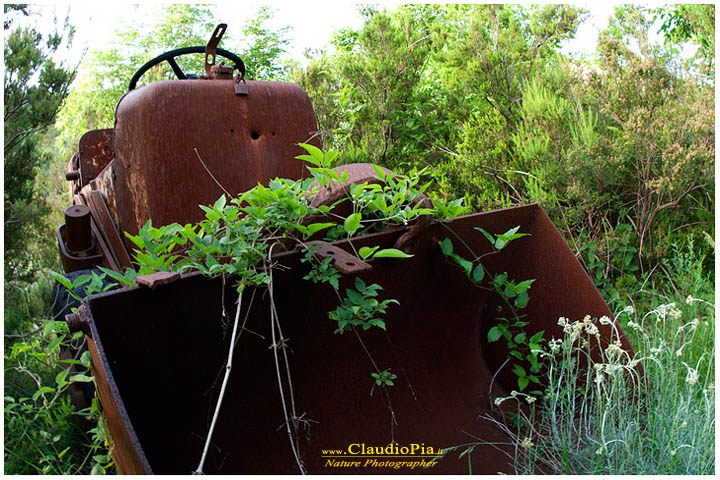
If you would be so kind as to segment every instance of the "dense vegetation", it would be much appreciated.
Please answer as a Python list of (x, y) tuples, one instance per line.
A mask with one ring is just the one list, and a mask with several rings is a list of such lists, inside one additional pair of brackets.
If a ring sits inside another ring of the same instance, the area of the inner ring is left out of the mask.
[[(653, 393), (638, 403), (612, 388), (591, 396), (561, 382), (551, 385), (549, 401), (535, 403), (545, 418), (566, 418), (579, 394), (584, 400), (581, 425), (541, 424), (533, 431), (511, 428), (518, 441), (517, 472), (596, 473), (714, 473), (714, 73), (714, 5), (681, 5), (652, 10), (636, 6), (618, 7), (607, 28), (599, 34), (595, 58), (572, 58), (562, 53), (563, 40), (571, 39), (588, 14), (577, 7), (562, 5), (523, 7), (508, 5), (403, 6), (393, 13), (364, 6), (362, 28), (337, 32), (328, 51), (310, 53), (305, 65), (281, 60), (288, 32), (266, 28), (271, 12), (265, 8), (234, 37), (239, 27), (231, 25), (222, 46), (243, 56), (252, 78), (296, 81), (306, 89), (314, 105), (324, 148), (341, 151), (336, 162), (372, 162), (403, 173), (425, 166), (433, 195), (448, 199), (462, 196), (475, 211), (538, 202), (548, 213), (603, 294), (638, 349)], [(52, 320), (53, 284), (47, 269), (60, 271), (52, 233), (67, 202), (63, 170), (82, 132), (112, 126), (114, 108), (136, 68), (160, 52), (183, 45), (204, 44), (217, 19), (210, 8), (185, 5), (168, 6), (157, 20), (117, 34), (117, 42), (107, 50), (89, 51), (76, 72), (54, 62), (52, 54), (72, 38), (71, 26), (45, 37), (27, 25), (33, 13), (26, 6), (5, 6), (5, 455), (6, 473), (71, 473), (103, 470), (109, 461), (103, 452), (83, 450), (83, 445), (103, 446), (101, 428), (87, 436), (72, 423), (73, 410), (66, 396), (40, 390), (49, 385), (61, 392), (67, 382), (57, 353), (64, 326)], [(627, 364), (610, 357), (601, 369), (608, 386), (614, 372), (627, 372)], [(169, 71), (160, 69), (145, 75), (147, 82), (167, 77)], [(698, 48), (693, 58), (680, 55), (686, 41)], [(573, 348), (557, 344), (559, 369), (565, 355)], [(663, 41), (652, 40), (659, 24)]]

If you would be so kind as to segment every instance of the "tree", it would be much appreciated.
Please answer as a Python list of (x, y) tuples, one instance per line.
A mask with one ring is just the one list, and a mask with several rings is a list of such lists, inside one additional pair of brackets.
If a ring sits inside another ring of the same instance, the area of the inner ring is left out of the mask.
[(320, 130), (326, 134), (325, 144), (345, 147), (345, 162), (368, 161), (396, 169), (406, 165), (409, 157), (408, 149), (418, 142), (413, 138), (415, 107), (423, 104), (416, 96), (432, 46), (428, 17), (421, 8), (402, 7), (393, 13), (365, 7), (360, 10), (366, 21), (360, 31), (344, 30), (336, 35), (333, 42), (338, 53), (332, 60), (327, 56), (312, 62), (305, 72), (296, 73), (296, 81), (307, 88), (311, 98), (319, 109)]
[(265, 24), (274, 17), (271, 8), (267, 6), (262, 6), (255, 17), (249, 20), (243, 27), (243, 41), (251, 46), (242, 51), (242, 57), (246, 65), (246, 76), (253, 79), (266, 80), (284, 80), (287, 74), (285, 66), (278, 61), (289, 42), (287, 36), (290, 26), (283, 27), (275, 31), (269, 29)]
[(715, 36), (715, 4), (693, 4), (691, 5), (671, 5), (655, 10), (656, 17), (662, 18), (663, 23), (660, 30), (666, 35), (666, 43), (673, 43), (692, 42), (699, 47), (696, 57), (700, 58), (703, 63), (703, 70), (714, 78)]
[[(482, 208), (495, 208), (512, 203), (521, 203), (527, 199), (526, 183), (532, 166), (541, 169), (549, 165), (545, 158), (537, 159), (531, 145), (520, 140), (525, 137), (524, 127), (529, 105), (524, 96), (531, 85), (547, 85), (551, 91), (563, 87), (558, 74), (567, 62), (558, 52), (561, 41), (572, 37), (584, 16), (584, 11), (565, 5), (547, 5), (540, 7), (524, 7), (508, 5), (461, 5), (448, 8), (446, 21), (437, 24), (443, 44), (434, 63), (434, 77), (440, 77), (448, 100), (446, 107), (446, 137), (439, 140), (448, 154), (435, 168), (436, 175), (444, 191), (466, 190), (473, 196), (475, 205)], [(551, 141), (546, 131), (533, 139), (536, 147)], [(553, 132), (553, 136), (565, 136), (560, 132)], [(542, 93), (536, 88), (533, 93)]]
[(6, 38), (4, 49), (4, 211), (5, 215), (4, 230), (6, 269), (6, 277), (18, 269), (23, 269), (29, 263), (25, 255), (21, 255), (30, 235), (41, 223), (47, 211), (43, 198), (34, 190), (36, 171), (51, 160), (43, 151), (41, 143), (43, 133), (54, 121), (68, 93), (69, 86), (74, 77), (74, 70), (56, 63), (53, 56), (62, 45), (71, 43), (73, 30), (66, 19), (61, 29), (45, 35), (28, 24), (32, 13), (29, 5), (4, 5), (5, 16), (4, 27)]

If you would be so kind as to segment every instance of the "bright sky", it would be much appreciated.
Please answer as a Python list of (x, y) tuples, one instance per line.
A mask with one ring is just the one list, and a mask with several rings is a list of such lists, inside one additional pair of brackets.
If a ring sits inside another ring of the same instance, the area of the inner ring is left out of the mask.
[[(228, 24), (229, 30), (241, 27), (247, 19), (254, 17), (261, 5), (268, 4), (275, 9), (274, 20), (268, 25), (272, 28), (291, 27), (290, 34), (289, 56), (302, 62), (305, 49), (319, 49), (327, 46), (334, 32), (345, 27), (360, 27), (362, 23), (356, 4), (345, 0), (337, 0), (333, 2), (275, 1), (268, 2), (252, 1), (222, 2), (211, 7), (217, 18)], [(55, 12), (62, 19), (69, 10), (71, 24), (77, 28), (71, 58), (78, 60), (84, 50), (102, 47), (112, 39), (114, 30), (126, 24), (134, 24), (147, 17), (159, 8), (160, 3), (146, 0), (141, 6), (119, 2), (76, 1), (71, 3), (56, 2), (42, 4), (44, 21), (50, 22)], [(564, 46), (564, 53), (593, 54), (598, 33), (607, 26), (608, 19), (617, 3), (606, 3), (597, 2), (575, 4), (590, 10), (590, 16), (580, 27), (575, 38)], [(393, 10), (400, 2), (380, 1), (376, 3)]]

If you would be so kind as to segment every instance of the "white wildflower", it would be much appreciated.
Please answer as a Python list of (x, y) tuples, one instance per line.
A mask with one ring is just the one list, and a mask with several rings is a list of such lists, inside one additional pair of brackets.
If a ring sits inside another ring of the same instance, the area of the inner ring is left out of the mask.
[(516, 398), (518, 394), (518, 392), (514, 390), (512, 390), (510, 394), (510, 395), (512, 398)]
[(572, 331), (577, 333), (581, 332), (585, 324), (584, 322), (574, 322), (572, 325)]
[(617, 341), (615, 341), (615, 342), (611, 344), (606, 348), (605, 352), (608, 358), (614, 358), (617, 356), (621, 355), (625, 351), (621, 348), (621, 344)]
[(525, 437), (522, 442), (520, 446), (526, 449), (532, 448), (534, 445), (534, 443), (532, 442), (530, 437)]
[(632, 321), (629, 321), (628, 323), (628, 327), (637, 330), (641, 330), (641, 326), (638, 324)]
[(559, 351), (562, 344), (562, 340), (553, 338), (548, 343), (549, 349), (550, 347), (551, 352), (556, 353)]
[(691, 305), (695, 300), (691, 295), (687, 295), (689, 296), (686, 299), (686, 303), (687, 305)]
[(494, 404), (497, 406), (500, 406), (501, 404), (505, 399), (504, 397), (498, 397), (494, 400)]
[(680, 426), (681, 429), (687, 428), (688, 424), (687, 421), (684, 421)]
[(600, 371), (598, 371), (594, 380), (594, 381), (598, 386), (603, 382), (604, 378), (604, 376), (602, 372)]
[(657, 347), (655, 347), (650, 349), (651, 353), (655, 354), (656, 355), (660, 353), (663, 349), (661, 345)]
[(531, 404), (536, 401), (536, 398), (533, 396), (528, 395), (526, 398), (527, 403), (530, 404)]
[(568, 322), (567, 318), (563, 317), (559, 317), (557, 324), (562, 327), (564, 327), (566, 326)]
[(683, 363), (686, 367), (688, 370), (687, 377), (686, 375), (685, 382), (689, 385), (695, 385), (698, 381), (698, 372), (684, 362)]
[(590, 323), (585, 326), (585, 330), (587, 334), (597, 336), (599, 336), (599, 331), (596, 325), (591, 323)]
[(609, 317), (604, 315), (599, 318), (599, 323), (602, 325), (608, 325), (612, 324), (612, 322)]
[(602, 455), (604, 452), (604, 448), (603, 446), (599, 446), (601, 447), (597, 449), (595, 453), (597, 454), (595, 455)]

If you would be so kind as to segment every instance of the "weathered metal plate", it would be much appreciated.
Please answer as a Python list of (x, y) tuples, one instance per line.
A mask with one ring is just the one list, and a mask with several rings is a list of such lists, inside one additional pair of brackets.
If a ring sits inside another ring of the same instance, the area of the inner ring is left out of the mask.
[(90, 130), (82, 136), (79, 142), (78, 156), (79, 156), (81, 187), (86, 185), (96, 177), (110, 162), (114, 155), (114, 148), (113, 144), (114, 130), (112, 129)]
[[(386, 316), (387, 333), (375, 328), (361, 334), (379, 368), (388, 368), (398, 376), (388, 393), (397, 424), (393, 427), (385, 393), (373, 385), (371, 362), (353, 334), (334, 335), (336, 327), (326, 314), (337, 306), (338, 298), (330, 287), (302, 280), (307, 268), (296, 251), (279, 254), (275, 259), (286, 268), (274, 273), (274, 290), (279, 318), (290, 349), (290, 365), (298, 415), (313, 422), (301, 436), (301, 457), (310, 474), (396, 473), (467, 474), (468, 460), (451, 453), (430, 470), (367, 466), (365, 456), (358, 467), (344, 468), (328, 466), (331, 459), (323, 450), (346, 450), (352, 444), (381, 447), (394, 440), (400, 445), (420, 444), (437, 450), (478, 440), (495, 444), (478, 446), (470, 455), (474, 473), (510, 473), (508, 438), (480, 415), (491, 412), (491, 397), (508, 394), (516, 380), (502, 371), (491, 385), (491, 379), (508, 354), (498, 345), (487, 344), (487, 331), (494, 323), (498, 306), (485, 291), (472, 286), (460, 269), (448, 263), (436, 243), (446, 237), (461, 237), (478, 256), (488, 252), (490, 246), (476, 226), (498, 234), (516, 226), (532, 236), (517, 240), (500, 253), (485, 258), (488, 272), (507, 272), (517, 280), (536, 278), (526, 312), (530, 331), (545, 330), (548, 337), (562, 335), (557, 318), (612, 315), (595, 287), (545, 213), (536, 204), (459, 218), (443, 224), (434, 224), (415, 241), (415, 256), (410, 259), (376, 259), (372, 271), (359, 275), (365, 282), (383, 285), (382, 297), (399, 299)], [(93, 363), (99, 390), (113, 436), (122, 448), (114, 457), (120, 473), (188, 474), (197, 467), (219, 390), (230, 335), (222, 333), (222, 281), (193, 274), (155, 289), (129, 288), (89, 298), (80, 313), (91, 317)], [(285, 430), (272, 353), (267, 291), (245, 292), (244, 303), (251, 310), (234, 354), (233, 369), (208, 458), (205, 473), (298, 474)], [(404, 230), (365, 236), (353, 241), (356, 248), (365, 245), (391, 247)], [(233, 313), (236, 298), (231, 281), (226, 283), (225, 310)], [(341, 289), (354, 286), (354, 277), (342, 277)], [(457, 240), (455, 250), (469, 256)], [(379, 460), (406, 461), (398, 457)]]

